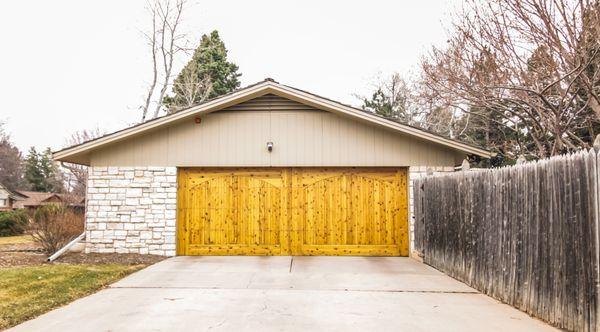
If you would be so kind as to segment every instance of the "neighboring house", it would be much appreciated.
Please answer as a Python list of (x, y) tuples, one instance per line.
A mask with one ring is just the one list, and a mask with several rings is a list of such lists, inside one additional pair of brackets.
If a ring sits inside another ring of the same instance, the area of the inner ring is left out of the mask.
[(54, 153), (55, 160), (90, 166), (87, 194), (86, 229), (86, 252), (148, 253), (162, 255), (345, 255), (404, 256), (409, 255), (409, 166), (419, 171), (432, 166), (451, 170), (469, 155), (491, 157), (489, 151), (427, 132), (267, 79), (256, 84), (170, 115), (155, 119)]
[(12, 210), (16, 208), (15, 206), (17, 202), (25, 198), (22, 196), (9, 190), (3, 185), (0, 182), (0, 211), (8, 211)]
[(15, 208), (20, 208), (27, 209), (31, 211), (48, 204), (64, 204), (78, 210), (83, 211), (85, 206), (85, 198), (67, 194), (27, 191), (17, 191), (23, 198), (15, 203)]

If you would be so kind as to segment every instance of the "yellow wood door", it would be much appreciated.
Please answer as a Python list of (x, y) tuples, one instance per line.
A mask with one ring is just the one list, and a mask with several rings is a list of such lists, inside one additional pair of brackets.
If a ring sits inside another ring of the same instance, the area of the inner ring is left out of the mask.
[(347, 255), (370, 256), (408, 256), (408, 214), (406, 169), (356, 168), (302, 168), (293, 170), (292, 183), (292, 223), (291, 229), (292, 251), (297, 255)]
[(287, 223), (287, 195), (286, 191), (289, 186), (286, 182), (283, 169), (242, 169), (184, 169), (179, 172), (178, 211), (178, 254), (183, 255), (284, 255), (289, 253)]
[(178, 254), (183, 255), (325, 255), (408, 256), (408, 215), (407, 168), (256, 168), (208, 169), (181, 169), (179, 175), (178, 206)]

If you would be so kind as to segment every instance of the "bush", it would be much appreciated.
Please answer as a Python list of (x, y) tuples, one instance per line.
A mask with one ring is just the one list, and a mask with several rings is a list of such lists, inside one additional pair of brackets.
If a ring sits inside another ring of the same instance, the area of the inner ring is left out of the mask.
[(13, 211), (0, 212), (0, 236), (10, 236), (23, 234), (27, 227), (29, 220), (26, 212), (22, 210), (15, 210)]
[(41, 207), (35, 211), (33, 221), (31, 224), (31, 233), (33, 238), (43, 248), (46, 253), (51, 254), (55, 252), (82, 233), (84, 229), (84, 217), (82, 213), (78, 213), (63, 205), (54, 204)]

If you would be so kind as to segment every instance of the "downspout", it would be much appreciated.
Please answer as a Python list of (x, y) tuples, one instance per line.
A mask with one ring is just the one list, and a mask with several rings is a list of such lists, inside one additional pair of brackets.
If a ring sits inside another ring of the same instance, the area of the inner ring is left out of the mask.
[(51, 262), (58, 258), (59, 257), (71, 247), (80, 241), (85, 237), (85, 232), (83, 232), (83, 233), (71, 241), (63, 247), (49, 257), (47, 258), (47, 262)]

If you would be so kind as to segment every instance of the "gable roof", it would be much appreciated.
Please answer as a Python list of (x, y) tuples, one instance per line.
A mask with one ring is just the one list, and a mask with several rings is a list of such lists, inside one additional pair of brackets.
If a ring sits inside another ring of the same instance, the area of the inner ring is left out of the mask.
[(408, 125), (397, 122), (360, 109), (289, 86), (281, 84), (271, 79), (265, 80), (185, 109), (178, 112), (160, 117), (108, 134), (99, 138), (66, 148), (53, 153), (53, 159), (61, 161), (81, 163), (81, 156), (108, 144), (123, 140), (150, 130), (196, 116), (206, 114), (268, 94), (272, 94), (320, 109), (334, 113), (347, 116), (357, 120), (366, 122), (451, 148), (465, 153), (487, 158), (493, 157), (493, 153), (482, 148), (448, 138)]
[(83, 205), (85, 198), (70, 194), (63, 194), (47, 192), (23, 191), (17, 191), (24, 199), (17, 204), (21, 207), (35, 207), (48, 204), (59, 202), (77, 206)]
[(42, 205), (43, 202), (53, 197), (60, 199), (57, 194), (53, 193), (44, 192), (24, 191), (19, 191), (19, 195), (20, 194), (26, 198), (19, 204), (24, 207), (29, 206), (37, 206)]
[(12, 191), (7, 188), (1, 183), (0, 184), (0, 190), (6, 191), (5, 192), (9, 195), (7, 196), (11, 198), (14, 200), (20, 200), (25, 198), (25, 197), (18, 193)]

